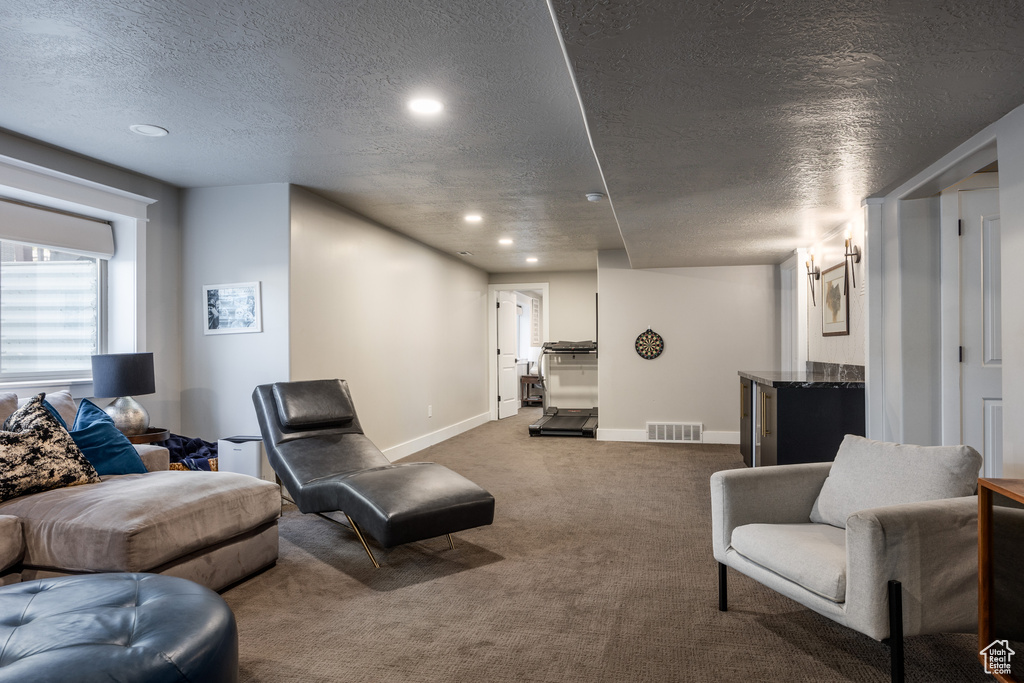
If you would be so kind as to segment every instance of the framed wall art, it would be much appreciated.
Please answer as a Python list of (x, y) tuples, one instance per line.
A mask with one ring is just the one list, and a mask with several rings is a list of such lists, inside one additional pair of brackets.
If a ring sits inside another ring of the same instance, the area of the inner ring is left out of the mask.
[(845, 262), (832, 267), (822, 272), (821, 280), (822, 294), (822, 336), (836, 336), (849, 335), (849, 298), (844, 292)]
[(261, 301), (260, 281), (229, 284), (207, 285), (203, 287), (203, 300), (206, 307), (206, 320), (205, 331), (206, 335), (262, 332)]

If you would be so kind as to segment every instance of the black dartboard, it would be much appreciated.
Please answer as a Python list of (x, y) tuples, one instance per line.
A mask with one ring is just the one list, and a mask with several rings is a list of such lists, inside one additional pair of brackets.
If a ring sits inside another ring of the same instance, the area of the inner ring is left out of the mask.
[(664, 339), (658, 334), (649, 328), (637, 337), (635, 344), (635, 349), (638, 355), (643, 358), (648, 360), (652, 360), (660, 356), (664, 349)]

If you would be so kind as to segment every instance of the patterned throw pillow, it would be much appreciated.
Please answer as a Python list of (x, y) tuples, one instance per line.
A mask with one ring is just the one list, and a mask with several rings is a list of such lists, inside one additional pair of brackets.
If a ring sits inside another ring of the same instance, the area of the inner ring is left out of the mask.
[(78, 484), (93, 483), (100, 481), (95, 469), (82, 454), (69, 434), (43, 404), (44, 394), (39, 394), (13, 413), (3, 425), (4, 431), (0, 433), (0, 500)]

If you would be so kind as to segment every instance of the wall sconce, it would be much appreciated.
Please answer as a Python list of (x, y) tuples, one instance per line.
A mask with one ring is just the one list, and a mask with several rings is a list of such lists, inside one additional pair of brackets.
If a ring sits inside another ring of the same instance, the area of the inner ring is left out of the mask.
[(855, 272), (853, 265), (861, 262), (861, 251), (860, 247), (852, 243), (852, 233), (850, 228), (846, 228), (845, 237), (844, 274), (844, 295), (849, 296), (849, 285), (852, 278), (853, 287), (856, 288)]
[(812, 305), (816, 306), (814, 291), (814, 285), (815, 281), (820, 279), (821, 275), (821, 268), (814, 265), (814, 251), (812, 247), (809, 254), (810, 260), (805, 262), (809, 287), (812, 300)]

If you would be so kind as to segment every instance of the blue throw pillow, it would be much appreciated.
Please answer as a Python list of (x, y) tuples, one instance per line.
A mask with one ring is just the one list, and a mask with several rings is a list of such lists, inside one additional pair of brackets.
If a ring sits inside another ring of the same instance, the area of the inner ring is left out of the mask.
[(112, 419), (101, 409), (87, 399), (82, 399), (73, 426), (70, 432), (72, 439), (100, 475), (110, 475), (142, 473), (148, 472), (135, 448), (115, 426)]

